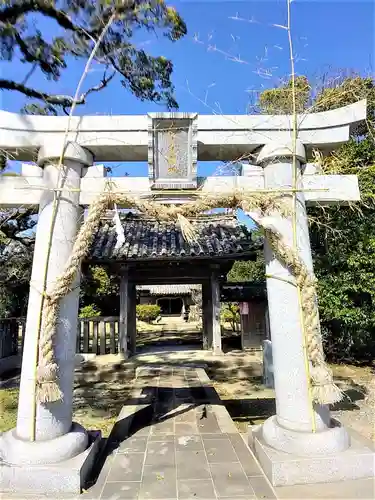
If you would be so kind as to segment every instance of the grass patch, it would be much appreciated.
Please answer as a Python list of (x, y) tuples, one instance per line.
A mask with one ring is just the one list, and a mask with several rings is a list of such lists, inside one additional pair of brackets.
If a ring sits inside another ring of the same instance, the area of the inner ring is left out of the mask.
[(0, 405), (2, 417), (0, 420), (0, 432), (5, 432), (12, 428), (16, 425), (18, 402), (18, 398), (19, 390), (16, 388), (12, 388), (8, 389), (0, 389)]
[[(73, 420), (84, 426), (87, 430), (100, 430), (104, 438), (108, 436), (117, 418), (118, 412), (116, 408), (97, 406), (100, 399), (100, 390), (96, 399), (91, 401), (87, 400), (83, 402), (78, 398), (74, 398), (74, 405)], [(14, 388), (10, 389), (0, 389), (0, 406), (2, 418), (0, 420), (0, 432), (5, 432), (16, 426), (18, 403), (19, 389)]]

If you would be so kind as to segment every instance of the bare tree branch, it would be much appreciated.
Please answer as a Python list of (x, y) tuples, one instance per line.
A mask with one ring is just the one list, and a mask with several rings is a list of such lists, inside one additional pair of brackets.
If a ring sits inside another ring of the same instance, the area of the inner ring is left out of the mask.
[[(17, 91), (28, 97), (38, 99), (50, 104), (60, 106), (67, 108), (72, 106), (74, 100), (73, 97), (66, 95), (50, 95), (19, 83), (4, 79), (0, 79), (0, 89)], [(76, 104), (81, 105), (86, 103), (86, 99), (89, 94), (99, 91), (106, 87), (113, 78), (116, 72), (114, 72), (107, 77), (105, 74), (99, 84), (89, 89), (80, 96), (76, 102)]]
[[(100, 33), (101, 27), (90, 32), (78, 25), (76, 25), (64, 11), (57, 9), (44, 0), (19, 0), (19, 2), (10, 6), (3, 8), (0, 12), (0, 22), (13, 24), (17, 22), (19, 18), (30, 12), (37, 12), (55, 20), (63, 28), (71, 31), (78, 32), (89, 38), (95, 37)], [(136, 6), (136, 0), (123, 0), (116, 3), (115, 8), (118, 14), (122, 14)], [(113, 12), (113, 7), (109, 7), (101, 12), (101, 16), (102, 24), (105, 25)]]
[(31, 12), (39, 12), (47, 16), (56, 20), (61, 27), (74, 31), (80, 30), (63, 11), (56, 9), (50, 4), (44, 0), (20, 0), (19, 2), (4, 8), (0, 12), (0, 22), (7, 23), (16, 23), (21, 16)]
[(31, 68), (26, 75), (22, 83), (22, 85), (26, 85), (26, 84), (28, 80), (32, 75), (35, 71), (37, 67), (37, 63), (35, 62), (32, 66)]

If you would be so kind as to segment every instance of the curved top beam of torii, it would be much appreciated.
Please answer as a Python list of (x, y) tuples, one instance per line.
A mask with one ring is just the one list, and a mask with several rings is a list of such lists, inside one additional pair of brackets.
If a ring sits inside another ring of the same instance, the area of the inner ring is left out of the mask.
[[(71, 118), (68, 140), (74, 141), (87, 148), (94, 154), (95, 161), (148, 161), (149, 117), (172, 117), (179, 118), (196, 116), (198, 151), (198, 160), (206, 161), (217, 160), (233, 160), (271, 141), (286, 142), (290, 140), (293, 117), (286, 115), (199, 115), (188, 113), (157, 113), (146, 115), (83, 116)], [(16, 160), (29, 161), (35, 159), (35, 152), (43, 145), (62, 142), (68, 122), (68, 116), (45, 116), (23, 115), (0, 110), (0, 149), (11, 153)], [(298, 116), (299, 139), (308, 148), (318, 148), (323, 151), (330, 151), (348, 140), (352, 129), (366, 119), (366, 99), (347, 106), (329, 111)]]

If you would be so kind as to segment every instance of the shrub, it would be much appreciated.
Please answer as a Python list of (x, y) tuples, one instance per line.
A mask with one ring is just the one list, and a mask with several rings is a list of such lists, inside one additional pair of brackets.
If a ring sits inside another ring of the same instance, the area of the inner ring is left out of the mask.
[(239, 308), (238, 304), (234, 303), (226, 303), (222, 306), (221, 313), (221, 322), (224, 323), (230, 323), (233, 332), (237, 332), (237, 325), (240, 321), (240, 315)]
[(160, 306), (156, 305), (138, 304), (136, 307), (136, 316), (138, 320), (147, 322), (149, 323), (157, 318), (160, 314), (161, 310)]
[(79, 316), (81, 318), (86, 318), (98, 316), (101, 316), (101, 312), (95, 305), (91, 304), (83, 307), (80, 309)]

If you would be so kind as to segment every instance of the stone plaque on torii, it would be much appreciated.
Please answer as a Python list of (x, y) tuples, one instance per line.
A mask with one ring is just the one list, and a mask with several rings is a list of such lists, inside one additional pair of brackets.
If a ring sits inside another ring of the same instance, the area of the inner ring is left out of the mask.
[(197, 185), (197, 113), (153, 113), (148, 115), (148, 158), (150, 187), (153, 189), (195, 189)]
[[(87, 469), (95, 449), (90, 448), (86, 431), (72, 422), (72, 399), (79, 291), (78, 277), (72, 290), (61, 302), (55, 344), (63, 400), (45, 405), (36, 403), (36, 440), (31, 442), (35, 388), (35, 360), (32, 353), (36, 352), (38, 320), (41, 302), (42, 279), (40, 270), (45, 265), (54, 194), (59, 174), (57, 166), (65, 138), (64, 163), (67, 175), (57, 213), (47, 280), (48, 289), (62, 272), (70, 254), (83, 212), (106, 187), (105, 168), (92, 162), (117, 161), (150, 161), (149, 178), (115, 177), (113, 189), (141, 196), (152, 196), (155, 188), (172, 186), (179, 194), (167, 193), (161, 201), (179, 203), (189, 200), (189, 191), (180, 192), (196, 186), (196, 160), (232, 160), (260, 149), (255, 165), (243, 165), (241, 177), (207, 177), (199, 188), (204, 192), (229, 192), (240, 189), (257, 191), (292, 190), (291, 116), (212, 116), (196, 114), (143, 116), (84, 116), (71, 119), (71, 132), (64, 138), (68, 117), (23, 116), (0, 111), (0, 147), (21, 161), (30, 161), (38, 152), (38, 165), (23, 165), (21, 177), (0, 177), (0, 207), (39, 206), (39, 211), (28, 310), (16, 428), (0, 437), (0, 476), (4, 484), (19, 490), (27, 486), (77, 493), (80, 486), (79, 471)], [(260, 462), (273, 485), (331, 481), (372, 476), (374, 457), (367, 448), (351, 442), (344, 427), (332, 426), (328, 406), (315, 404), (312, 412), (309, 397), (297, 290), (290, 273), (275, 256), (265, 241), (267, 286), (277, 412), (253, 435), (252, 443)], [(351, 129), (366, 118), (366, 103), (362, 101), (341, 109), (298, 117), (297, 163), (299, 184), (297, 218), (297, 240), (299, 252), (309, 270), (313, 270), (305, 205), (346, 203), (360, 200), (357, 176), (323, 175), (306, 162), (307, 153), (316, 148), (327, 153), (349, 140)], [(278, 217), (276, 226), (288, 245), (292, 245), (292, 224), (289, 219)], [(63, 483), (51, 482), (48, 470), (57, 478), (65, 474)], [(177, 132), (179, 136), (163, 135), (163, 130)], [(75, 472), (69, 475), (70, 460), (74, 461)], [(312, 418), (316, 425), (316, 432), (312, 432)]]

